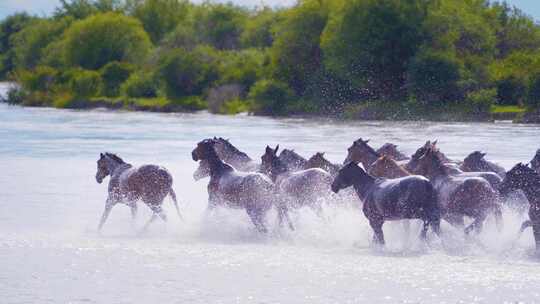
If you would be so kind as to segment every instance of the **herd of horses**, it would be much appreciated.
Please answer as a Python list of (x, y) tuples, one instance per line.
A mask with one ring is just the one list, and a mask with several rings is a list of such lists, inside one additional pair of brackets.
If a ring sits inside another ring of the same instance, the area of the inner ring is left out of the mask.
[[(233, 145), (226, 139), (214, 137), (200, 141), (192, 152), (192, 159), (200, 163), (193, 176), (197, 180), (210, 176), (208, 187), (208, 209), (220, 206), (245, 210), (257, 230), (263, 233), (267, 231), (265, 218), (268, 211), (276, 209), (280, 225), (285, 225), (294, 231), (294, 224), (289, 215), (290, 210), (306, 206), (312, 208), (318, 215), (323, 212), (322, 205), (328, 203), (339, 203), (341, 190), (353, 187), (362, 205), (362, 210), (374, 232), (374, 243), (385, 244), (382, 227), (385, 221), (419, 219), (424, 223), (420, 238), (425, 239), (429, 227), (435, 234), (440, 235), (440, 222), (442, 218), (453, 226), (464, 228), (464, 233), (480, 232), (487, 217), (493, 216), (499, 229), (503, 226), (501, 207), (508, 201), (506, 197), (517, 194), (524, 196), (522, 209), (528, 207), (529, 219), (522, 224), (520, 234), (527, 228), (532, 227), (537, 250), (540, 251), (540, 149), (528, 164), (518, 163), (509, 171), (496, 164), (485, 159), (486, 154), (478, 151), (473, 152), (462, 161), (450, 160), (437, 146), (437, 141), (428, 141), (409, 157), (400, 152), (396, 145), (388, 143), (376, 150), (369, 145), (369, 140), (358, 139), (349, 147), (343, 164), (334, 164), (327, 160), (322, 153), (317, 153), (307, 160), (292, 150), (267, 147), (259, 163)], [(154, 212), (143, 231), (157, 218), (167, 219), (162, 207), (164, 197), (170, 195), (181, 218), (175, 193), (172, 188), (172, 176), (165, 168), (153, 165), (134, 167), (113, 153), (102, 153), (97, 163), (96, 181), (100, 184), (106, 176), (110, 176), (106, 205), (98, 229), (102, 228), (113, 206), (119, 203), (128, 204), (135, 218), (137, 211), (136, 201), (141, 200)]]

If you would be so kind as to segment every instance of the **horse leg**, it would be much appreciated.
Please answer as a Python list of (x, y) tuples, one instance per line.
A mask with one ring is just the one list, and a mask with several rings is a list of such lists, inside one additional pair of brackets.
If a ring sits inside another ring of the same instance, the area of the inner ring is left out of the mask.
[(183, 218), (180, 212), (178, 204), (177, 197), (175, 192), (171, 187), (169, 190), (169, 194), (173, 202), (177, 212), (178, 216), (181, 219), (179, 220), (183, 220)]
[(252, 222), (260, 233), (267, 233), (267, 229), (264, 224), (262, 219), (260, 211), (259, 211), (254, 208), (246, 208), (246, 211)]
[(288, 208), (284, 202), (280, 202), (280, 203), (277, 207), (279, 223), (279, 224), (281, 228), (286, 220), (290, 230), (294, 231), (295, 229), (291, 219), (289, 215), (289, 211)]
[(105, 208), (99, 223), (98, 228), (98, 232), (100, 232), (108, 217), (115, 203), (112, 199), (108, 198), (106, 202)]
[(533, 231), (536, 247), (536, 252), (539, 253), (540, 253), (540, 223), (533, 223), (532, 225)]
[(146, 232), (151, 224), (157, 219), (158, 215), (155, 213), (153, 213), (151, 217), (141, 230), (139, 233), (140, 234), (142, 234)]
[(374, 232), (373, 242), (376, 244), (383, 245), (385, 244), (384, 236), (382, 228), (384, 221), (384, 220), (377, 218), (373, 218), (375, 219), (369, 219), (370, 226), (371, 226)]
[(477, 235), (478, 234), (481, 233), (483, 225), (484, 219), (485, 221), (485, 216), (480, 216), (476, 217), (472, 224), (469, 225), (465, 230), (465, 234), (468, 235), (473, 229)]

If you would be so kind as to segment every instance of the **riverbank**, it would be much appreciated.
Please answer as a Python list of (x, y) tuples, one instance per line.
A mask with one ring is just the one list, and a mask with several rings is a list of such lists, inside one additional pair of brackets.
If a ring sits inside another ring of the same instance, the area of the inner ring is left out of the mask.
[[(412, 103), (372, 102), (366, 102), (357, 104), (348, 104), (338, 108), (322, 110), (318, 109), (303, 112), (294, 110), (288, 115), (279, 116), (316, 118), (325, 117), (353, 120), (426, 121), (441, 121), (486, 122), (498, 120), (509, 120), (521, 123), (540, 123), (540, 113), (533, 111), (527, 111), (525, 107), (491, 105), (488, 110), (481, 108), (473, 108), (464, 103), (459, 103), (448, 105), (419, 105)], [(215, 114), (225, 114), (252, 113), (249, 102), (237, 100), (230, 102), (223, 102), (218, 105), (209, 106), (207, 101), (197, 97), (187, 98), (174, 101), (165, 97), (139, 98), (118, 97), (114, 98), (107, 97), (79, 98), (70, 95), (24, 94), (17, 90), (14, 83), (0, 83), (0, 100), (9, 104), (34, 107), (48, 107), (70, 109), (87, 110), (101, 108), (113, 110), (159, 112), (163, 113), (190, 112), (201, 110), (208, 110)]]

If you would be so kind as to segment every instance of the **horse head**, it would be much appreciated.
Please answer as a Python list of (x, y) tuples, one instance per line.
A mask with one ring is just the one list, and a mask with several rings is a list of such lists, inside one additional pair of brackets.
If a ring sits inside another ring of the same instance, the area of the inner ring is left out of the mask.
[(106, 152), (104, 153), (100, 153), (100, 157), (97, 162), (97, 171), (95, 176), (97, 183), (102, 183), (103, 179), (111, 174), (116, 166), (125, 163), (122, 159), (115, 154)]
[(332, 183), (331, 188), (334, 193), (338, 193), (342, 189), (349, 187), (357, 183), (364, 184), (367, 179), (372, 180), (373, 178), (367, 173), (362, 164), (358, 164), (354, 162), (350, 162), (345, 165), (339, 170), (337, 175)]
[(533, 169), (539, 174), (540, 174), (540, 149), (538, 149), (534, 157), (531, 161), (530, 164)]
[(507, 172), (505, 177), (503, 181), (500, 185), (498, 190), (504, 195), (514, 190), (521, 189), (523, 190), (534, 185), (540, 186), (540, 175), (535, 171), (527, 165), (522, 163), (517, 163), (511, 170)]
[(364, 140), (361, 138), (353, 142), (352, 146), (349, 147), (347, 156), (343, 163), (348, 164), (349, 162), (362, 163), (365, 167), (369, 167), (376, 159), (380, 157), (380, 154), (378, 153), (370, 146), (368, 144), (370, 140)]
[(213, 157), (217, 157), (217, 154), (214, 147), (215, 147), (216, 143), (216, 139), (205, 139), (197, 144), (197, 146), (192, 152), (192, 159), (195, 161), (203, 160), (207, 160)]
[(442, 172), (446, 172), (446, 171), (443, 165), (444, 163), (440, 156), (438, 149), (433, 145), (425, 151), (424, 155), (417, 159), (417, 163), (414, 169), (413, 173), (425, 176), (429, 178), (433, 178), (437, 174)]

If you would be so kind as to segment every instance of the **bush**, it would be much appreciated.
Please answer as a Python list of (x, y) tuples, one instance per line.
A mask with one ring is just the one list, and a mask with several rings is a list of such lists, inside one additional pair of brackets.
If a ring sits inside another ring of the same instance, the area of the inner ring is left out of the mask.
[(11, 86), (8, 90), (6, 94), (6, 96), (0, 96), (0, 101), (3, 102), (10, 104), (15, 104), (19, 105), (23, 103), (27, 97), (27, 93), (20, 87), (15, 85), (16, 86)]
[(120, 91), (120, 86), (129, 78), (130, 74), (134, 71), (134, 67), (128, 63), (114, 62), (110, 62), (101, 69), (101, 75), (103, 82), (103, 86), (102, 95), (109, 97), (114, 97), (119, 95)]
[(75, 66), (79, 66), (86, 69), (98, 69), (110, 62), (115, 61), (124, 61), (132, 63), (140, 63), (150, 51), (151, 45), (150, 39), (139, 21), (134, 18), (113, 13), (106, 13), (92, 16), (74, 23), (65, 33), (65, 57), (68, 64)]
[(527, 106), (531, 108), (540, 108), (540, 72), (536, 73), (530, 77), (529, 87), (526, 102)]
[(151, 73), (140, 71), (132, 74), (122, 85), (120, 89), (122, 95), (133, 98), (153, 98), (158, 96), (158, 86), (154, 77)]
[(93, 97), (99, 94), (102, 85), (102, 81), (101, 77), (99, 73), (95, 71), (83, 70), (79, 70), (77, 74), (76, 72), (72, 77), (69, 84), (71, 91), (75, 97)]
[(484, 89), (468, 93), (466, 100), (469, 114), (471, 114), (474, 116), (486, 116), (490, 114), (491, 106), (495, 104), (497, 100), (497, 89)]
[(421, 54), (413, 59), (408, 71), (408, 89), (411, 95), (415, 97), (418, 101), (425, 103), (453, 101), (460, 98), (458, 83), (460, 79), (459, 65), (456, 60), (443, 54), (427, 53), (429, 54)]
[(159, 66), (159, 73), (164, 82), (167, 96), (172, 99), (182, 98), (188, 96), (201, 95), (204, 89), (210, 87), (214, 81), (218, 79), (217, 62), (217, 53), (213, 48), (207, 47), (198, 47), (192, 51), (179, 49), (175, 50), (164, 56)]
[(293, 100), (294, 95), (292, 91), (285, 83), (274, 80), (261, 80), (254, 84), (249, 93), (248, 98), (253, 104), (254, 112), (257, 114), (273, 115), (274, 116), (283, 115), (287, 113), (286, 105)]
[(497, 90), (497, 103), (501, 105), (516, 105), (520, 104), (523, 100), (527, 93), (527, 88), (524, 81), (514, 76), (508, 76), (496, 82)]
[(28, 71), (24, 71), (20, 72), (17, 78), (25, 90), (27, 90), (31, 92), (36, 91), (47, 91), (51, 90), (55, 83), (58, 73), (56, 69), (46, 66), (37, 66), (34, 70)]

